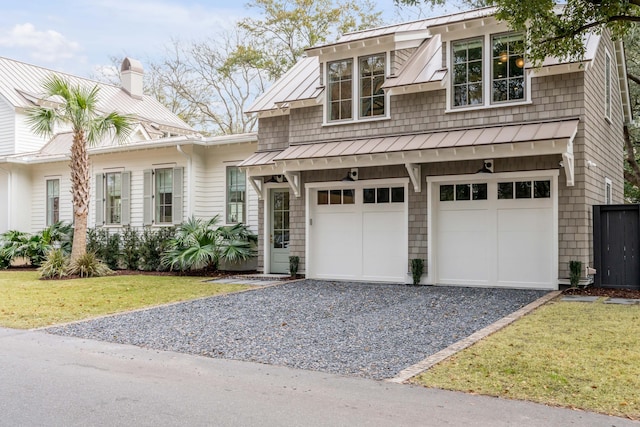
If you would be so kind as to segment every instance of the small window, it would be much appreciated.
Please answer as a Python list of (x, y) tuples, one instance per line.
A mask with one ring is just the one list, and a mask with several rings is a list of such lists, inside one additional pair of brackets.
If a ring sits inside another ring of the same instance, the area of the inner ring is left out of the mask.
[(534, 181), (534, 198), (550, 198), (551, 195), (550, 190), (550, 183), (549, 179), (544, 181)]
[(330, 195), (329, 199), (331, 205), (342, 204), (342, 192), (339, 188), (338, 190), (330, 190)]
[(389, 203), (390, 199), (390, 193), (389, 188), (378, 188), (377, 191), (377, 203)]
[(327, 190), (321, 190), (317, 192), (317, 204), (320, 205), (328, 205), (329, 203), (329, 194)]
[(441, 185), (440, 188), (440, 201), (453, 201), (454, 199), (454, 186), (452, 185)]
[(363, 202), (366, 204), (370, 204), (375, 203), (376, 194), (376, 190), (374, 189), (369, 188), (363, 190)]
[(355, 202), (355, 191), (352, 189), (345, 189), (342, 194), (342, 198), (343, 204), (354, 204)]
[(503, 183), (498, 183), (498, 198), (499, 200), (504, 199), (513, 199), (513, 182), (505, 182)]
[(460, 184), (456, 185), (456, 200), (459, 201), (467, 200), (471, 200), (471, 193), (470, 189), (471, 185), (469, 184)]
[(482, 183), (480, 184), (472, 184), (472, 199), (475, 200), (487, 200), (487, 185), (486, 183)]
[(404, 201), (404, 187), (395, 187), (391, 189), (391, 199), (392, 203), (403, 203)]
[(613, 203), (612, 198), (612, 182), (609, 178), (605, 178), (605, 204), (611, 204)]
[(518, 181), (520, 182), (515, 182), (515, 193), (516, 199), (530, 199), (532, 196), (532, 188), (531, 181)]
[(236, 167), (227, 167), (227, 197), (226, 222), (230, 224), (239, 223), (244, 223), (246, 219), (245, 209), (246, 205), (246, 177), (245, 172)]
[(60, 179), (50, 179), (46, 181), (46, 225), (49, 226), (54, 224), (59, 221), (59, 211), (60, 203), (59, 205), (60, 189)]

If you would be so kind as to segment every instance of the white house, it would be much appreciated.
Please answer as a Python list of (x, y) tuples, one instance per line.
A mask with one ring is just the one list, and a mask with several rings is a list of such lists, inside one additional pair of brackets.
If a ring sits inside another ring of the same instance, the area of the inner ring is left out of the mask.
[(124, 226), (140, 227), (144, 226), (159, 227), (180, 223), (189, 216), (208, 218), (219, 214), (223, 224), (245, 223), (257, 231), (257, 198), (254, 191), (246, 185), (245, 173), (235, 166), (256, 149), (257, 134), (246, 134), (216, 137), (202, 137), (155, 99), (143, 93), (143, 68), (138, 61), (126, 57), (121, 68), (122, 86), (116, 86), (55, 72), (47, 69), (0, 57), (0, 232), (12, 229), (35, 232), (59, 220), (71, 222), (73, 218), (68, 161), (72, 137), (68, 129), (60, 129), (49, 142), (33, 134), (26, 122), (26, 109), (35, 105), (46, 105), (52, 101), (40, 97), (42, 81), (52, 73), (59, 74), (73, 84), (100, 88), (98, 110), (105, 112), (113, 111), (133, 115), (138, 123), (125, 144), (104, 140), (89, 149), (92, 176), (90, 213), (88, 225), (118, 228)]

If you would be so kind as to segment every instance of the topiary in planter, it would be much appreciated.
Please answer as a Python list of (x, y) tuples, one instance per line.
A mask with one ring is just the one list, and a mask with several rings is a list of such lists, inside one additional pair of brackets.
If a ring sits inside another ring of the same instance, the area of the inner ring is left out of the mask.
[(576, 288), (578, 285), (581, 277), (582, 271), (582, 262), (574, 260), (569, 262), (570, 278), (570, 283), (572, 288)]
[(411, 264), (411, 270), (413, 281), (413, 285), (417, 285), (419, 284), (424, 271), (424, 260), (422, 259), (412, 259), (410, 260)]
[(299, 256), (290, 256), (289, 259), (289, 272), (291, 276), (295, 278), (297, 275), (299, 264)]

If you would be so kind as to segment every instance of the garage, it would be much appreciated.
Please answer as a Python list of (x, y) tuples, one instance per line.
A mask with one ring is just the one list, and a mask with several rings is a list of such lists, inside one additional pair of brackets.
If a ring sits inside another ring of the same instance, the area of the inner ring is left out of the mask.
[(429, 222), (431, 231), (430, 257), (431, 283), (448, 285), (491, 286), (503, 287), (555, 289), (557, 285), (557, 191), (556, 176), (527, 176), (507, 174), (490, 178), (471, 176), (439, 181), (431, 180), (431, 203), (433, 215)]
[(307, 247), (308, 258), (307, 276), (311, 278), (345, 280), (361, 280), (385, 282), (405, 282), (408, 262), (407, 257), (407, 179), (400, 180), (339, 183), (322, 183), (311, 185), (307, 188), (308, 206), (309, 204)]

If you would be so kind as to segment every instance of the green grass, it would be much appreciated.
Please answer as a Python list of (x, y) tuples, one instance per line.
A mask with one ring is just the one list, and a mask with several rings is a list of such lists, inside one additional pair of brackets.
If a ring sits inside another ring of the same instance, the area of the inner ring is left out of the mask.
[(599, 303), (551, 302), (508, 327), (414, 378), (414, 382), (426, 386), (539, 402), (640, 419), (640, 306), (610, 305)]
[(65, 280), (39, 280), (37, 271), (13, 271), (0, 271), (0, 326), (15, 328), (29, 328), (40, 327), (172, 302), (197, 298), (242, 290), (250, 287), (243, 285), (206, 283), (202, 277), (169, 276), (153, 276), (137, 275)]

